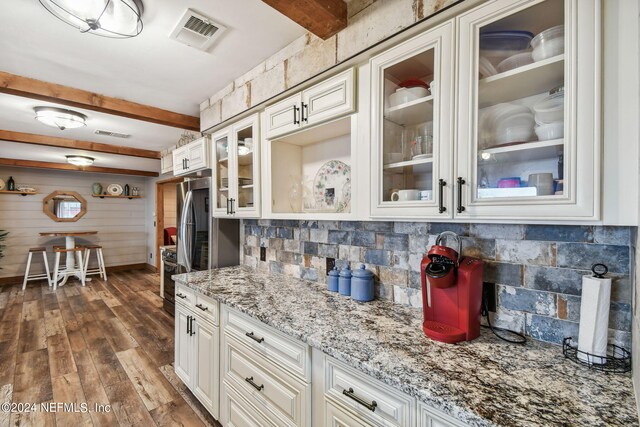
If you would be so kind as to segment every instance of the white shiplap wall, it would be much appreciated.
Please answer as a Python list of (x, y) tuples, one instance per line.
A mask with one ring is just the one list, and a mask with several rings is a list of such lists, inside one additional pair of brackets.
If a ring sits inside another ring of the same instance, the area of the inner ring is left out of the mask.
[[(112, 266), (145, 263), (147, 259), (147, 230), (145, 222), (145, 199), (101, 199), (91, 197), (91, 187), (94, 182), (100, 182), (104, 189), (112, 183), (139, 187), (142, 196), (146, 198), (144, 177), (44, 170), (24, 168), (0, 168), (0, 178), (6, 181), (12, 175), (17, 185), (30, 185), (36, 188), (39, 194), (25, 197), (14, 195), (0, 195), (0, 228), (11, 232), (5, 241), (5, 257), (0, 260), (0, 277), (20, 276), (24, 274), (28, 248), (36, 246), (46, 246), (50, 251), (52, 244), (64, 244), (64, 238), (40, 237), (39, 233), (45, 231), (98, 231), (98, 235), (76, 238), (76, 242), (81, 244), (89, 242), (102, 245), (106, 266)], [(55, 222), (42, 212), (42, 199), (55, 190), (65, 190), (76, 191), (87, 200), (87, 213), (77, 222)], [(38, 271), (45, 271), (41, 259), (38, 255), (34, 268)], [(53, 255), (49, 254), (50, 267), (53, 268)]]

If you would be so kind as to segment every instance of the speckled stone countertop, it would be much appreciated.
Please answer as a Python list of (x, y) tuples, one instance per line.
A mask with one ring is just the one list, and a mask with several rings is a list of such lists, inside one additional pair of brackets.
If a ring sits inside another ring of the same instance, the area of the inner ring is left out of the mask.
[(560, 347), (532, 341), (523, 346), (511, 345), (500, 341), (488, 331), (472, 342), (453, 345), (436, 342), (426, 338), (421, 328), (422, 318), (421, 311), (382, 301), (361, 304), (327, 291), (324, 285), (279, 274), (257, 272), (247, 267), (232, 267), (173, 276), (178, 282), (217, 300), (314, 347), (472, 426), (570, 426), (627, 426), (638, 425), (635, 399), (630, 375), (595, 372), (564, 359)]

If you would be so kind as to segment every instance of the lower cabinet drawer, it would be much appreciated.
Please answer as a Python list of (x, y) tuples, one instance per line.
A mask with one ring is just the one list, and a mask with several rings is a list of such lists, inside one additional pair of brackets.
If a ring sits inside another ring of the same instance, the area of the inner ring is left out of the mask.
[(175, 296), (176, 302), (179, 302), (185, 304), (191, 308), (193, 308), (196, 299), (195, 292), (191, 289), (185, 286), (176, 283), (175, 290)]
[(376, 425), (409, 427), (407, 426), (415, 426), (416, 418), (416, 400), (409, 396), (334, 359), (326, 355), (324, 368), (325, 380), (325, 395), (350, 409), (357, 414), (358, 418)]
[(443, 414), (423, 403), (419, 403), (418, 408), (418, 427), (467, 427), (467, 425), (445, 414)]
[(275, 427), (276, 425), (268, 420), (265, 416), (248, 402), (225, 380), (222, 385), (222, 402), (221, 421), (224, 426), (229, 427)]
[(325, 422), (324, 427), (368, 427), (371, 425), (364, 423), (348, 411), (334, 404), (331, 400), (325, 399), (325, 411), (324, 418)]
[(217, 326), (219, 325), (219, 305), (217, 301), (196, 292), (195, 297), (195, 301), (193, 310), (204, 318), (212, 323)]
[(244, 314), (223, 306), (223, 316), (224, 330), (238, 340), (269, 360), (298, 375), (306, 381), (310, 381), (311, 367), (309, 346), (286, 335)]
[(224, 379), (234, 386), (243, 397), (261, 411), (275, 424), (285, 426), (305, 426), (310, 425), (310, 386), (253, 351), (226, 333), (223, 339), (223, 367)]

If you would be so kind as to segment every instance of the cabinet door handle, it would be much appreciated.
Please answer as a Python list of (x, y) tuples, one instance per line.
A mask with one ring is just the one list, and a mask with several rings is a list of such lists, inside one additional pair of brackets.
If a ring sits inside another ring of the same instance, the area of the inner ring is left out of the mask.
[[(301, 121), (304, 122), (308, 122), (308, 105), (303, 102), (301, 104)], [(307, 110), (307, 114), (305, 117), (305, 108)]]
[(185, 299), (187, 296), (181, 293), (177, 293), (176, 296), (182, 299)]
[(264, 337), (258, 338), (254, 335), (254, 332), (248, 332), (244, 334), (246, 335), (246, 336), (252, 339), (258, 343), (260, 343), (264, 342)]
[(187, 334), (190, 335), (191, 335), (191, 315), (187, 316)]
[(190, 159), (186, 158), (185, 159), (186, 168), (189, 169), (189, 160)]
[(264, 385), (258, 385), (254, 382), (254, 378), (252, 377), (246, 377), (245, 380), (247, 382), (256, 389), (256, 390), (261, 391), (264, 389)]
[(233, 204), (235, 200), (236, 199), (232, 198), (230, 200), (230, 206), (231, 206), (230, 210), (230, 214), (234, 214), (235, 213), (234, 209)]
[(457, 180), (458, 191), (457, 196), (457, 211), (458, 213), (462, 213), (465, 209), (465, 208), (462, 204), (462, 187), (466, 182), (462, 177), (458, 177)]
[(349, 390), (343, 389), (343, 390), (342, 394), (352, 399), (358, 403), (364, 406), (371, 411), (374, 412), (377, 406), (377, 402), (373, 400), (370, 404), (361, 398), (355, 395), (354, 390), (351, 388), (347, 389)]
[(446, 207), (444, 205), (444, 187), (447, 185), (445, 180), (441, 179), (439, 179), (439, 213), (443, 213), (446, 211)]
[(196, 304), (195, 306), (201, 310), (203, 311), (207, 311), (208, 309), (208, 307), (206, 307), (201, 304)]
[(230, 209), (229, 207), (230, 203), (230, 199), (228, 198), (227, 197), (226, 206), (226, 214), (230, 214)]
[(195, 333), (193, 325), (195, 321), (195, 317), (193, 315), (191, 318), (191, 334), (189, 335), (195, 335)]
[(296, 106), (294, 104), (293, 111), (293, 124), (300, 124), (300, 122), (297, 117), (297, 113), (300, 109)]

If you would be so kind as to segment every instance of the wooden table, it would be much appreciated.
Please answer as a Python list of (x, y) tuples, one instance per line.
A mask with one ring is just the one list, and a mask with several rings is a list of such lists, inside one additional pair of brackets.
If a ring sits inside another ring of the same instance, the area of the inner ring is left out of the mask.
[[(39, 236), (48, 237), (65, 237), (66, 249), (72, 249), (76, 247), (75, 237), (78, 237), (94, 235), (98, 233), (97, 231), (62, 231), (58, 232), (41, 232)], [(66, 256), (66, 271), (72, 271), (75, 267), (75, 261), (74, 256)], [(61, 286), (65, 284), (68, 278), (72, 274), (68, 273), (61, 273), (58, 278), (53, 279), (62, 281), (56, 286)], [(90, 281), (90, 279), (86, 279), (86, 281)], [(79, 278), (76, 274), (75, 276)]]

